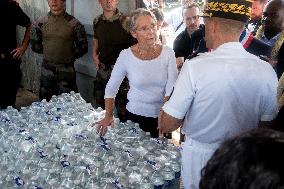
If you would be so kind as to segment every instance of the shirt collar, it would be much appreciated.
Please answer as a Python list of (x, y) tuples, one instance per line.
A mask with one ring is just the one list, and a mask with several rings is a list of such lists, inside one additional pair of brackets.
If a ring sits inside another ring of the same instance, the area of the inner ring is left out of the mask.
[(116, 9), (115, 13), (111, 18), (107, 19), (103, 13), (102, 16), (102, 20), (106, 20), (112, 22), (118, 19), (119, 19), (122, 14), (122, 13), (117, 10), (119, 9)]
[(63, 16), (64, 17), (66, 13), (66, 11), (64, 11), (61, 13), (57, 15), (53, 14), (50, 10), (48, 14), (50, 16), (56, 17), (60, 17)]
[(212, 52), (216, 52), (226, 50), (234, 51), (234, 49), (241, 49), (245, 51), (244, 47), (243, 46), (240, 42), (229, 42), (225, 43), (216, 48), (216, 50)]

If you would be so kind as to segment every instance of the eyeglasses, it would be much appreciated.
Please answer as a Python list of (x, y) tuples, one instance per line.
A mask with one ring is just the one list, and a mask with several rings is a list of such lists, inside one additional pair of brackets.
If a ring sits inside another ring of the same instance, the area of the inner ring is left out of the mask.
[(146, 32), (145, 33), (150, 31), (154, 31), (157, 30), (157, 25), (156, 24), (152, 24), (149, 26), (144, 26), (140, 28), (136, 28), (136, 31), (142, 32)]

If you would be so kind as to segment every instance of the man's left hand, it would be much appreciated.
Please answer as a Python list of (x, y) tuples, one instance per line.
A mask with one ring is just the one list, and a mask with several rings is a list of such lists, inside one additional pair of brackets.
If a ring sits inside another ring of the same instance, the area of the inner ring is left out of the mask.
[(12, 55), (14, 59), (20, 59), (23, 55), (27, 48), (23, 45), (22, 45), (18, 47), (11, 52)]

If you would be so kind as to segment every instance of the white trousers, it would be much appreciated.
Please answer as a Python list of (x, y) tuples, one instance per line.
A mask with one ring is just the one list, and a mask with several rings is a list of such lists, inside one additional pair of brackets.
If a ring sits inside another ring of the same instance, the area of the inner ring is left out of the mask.
[(188, 138), (187, 137), (182, 150), (182, 177), (184, 188), (185, 189), (198, 189), (199, 187), (199, 183), (201, 176), (201, 171), (214, 152), (218, 147), (219, 143), (208, 144), (206, 143), (201, 143), (192, 139)]

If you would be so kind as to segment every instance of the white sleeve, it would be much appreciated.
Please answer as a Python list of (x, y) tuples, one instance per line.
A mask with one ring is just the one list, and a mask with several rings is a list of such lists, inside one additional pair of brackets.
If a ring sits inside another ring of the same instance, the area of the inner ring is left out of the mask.
[(272, 72), (270, 76), (273, 75), (275, 76), (272, 78), (270, 77), (269, 79), (267, 76), (266, 81), (270, 82), (268, 84), (264, 86), (264, 90), (266, 91), (266, 96), (263, 97), (261, 109), (261, 115), (260, 120), (263, 121), (272, 121), (276, 116), (278, 112), (277, 103), (277, 92), (278, 80), (276, 75), (273, 69), (271, 67)]
[(106, 86), (105, 90), (105, 94), (104, 98), (115, 98), (116, 95), (122, 82), (126, 75), (126, 65), (125, 61), (127, 60), (127, 52), (126, 50), (122, 50), (114, 66), (109, 80)]
[(172, 92), (174, 84), (175, 84), (178, 74), (177, 66), (176, 65), (176, 61), (175, 57), (174, 52), (173, 50), (169, 48), (170, 52), (169, 50), (168, 57), (169, 55), (167, 62), (168, 60), (167, 76), (168, 74), (166, 86), (165, 96), (170, 96)]
[(194, 98), (196, 92), (195, 87), (194, 80), (192, 79), (192, 75), (190, 72), (191, 63), (185, 62), (179, 75), (175, 85), (173, 93), (168, 102), (167, 101), (163, 107), (163, 110), (168, 114), (178, 119), (183, 119), (190, 107)]

